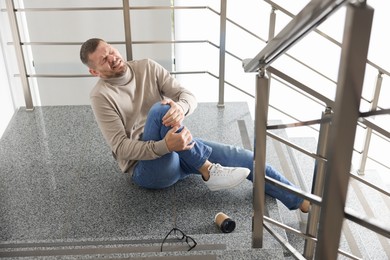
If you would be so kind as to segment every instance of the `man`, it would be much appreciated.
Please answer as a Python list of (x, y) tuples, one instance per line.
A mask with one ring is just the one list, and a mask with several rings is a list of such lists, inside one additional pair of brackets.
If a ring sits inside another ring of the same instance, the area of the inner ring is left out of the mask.
[[(252, 181), (253, 171), (253, 152), (241, 148), (194, 138), (186, 127), (181, 124), (184, 118), (192, 113), (198, 104), (192, 93), (187, 90), (160, 65), (149, 59), (125, 62), (116, 48), (101, 39), (93, 38), (88, 40), (80, 48), (80, 59), (89, 68), (89, 72), (100, 79), (90, 93), (91, 105), (97, 122), (101, 131), (122, 171), (131, 174), (133, 181), (140, 186), (151, 189), (159, 189), (168, 187), (191, 174), (200, 174), (206, 186), (212, 191), (231, 188), (238, 185), (247, 178)], [(300, 208), (303, 212), (308, 212), (309, 202), (294, 195), (283, 191), (266, 183), (266, 193), (278, 199), (290, 209)], [(285, 177), (268, 165), (265, 170), (267, 175), (284, 183), (292, 185)]]

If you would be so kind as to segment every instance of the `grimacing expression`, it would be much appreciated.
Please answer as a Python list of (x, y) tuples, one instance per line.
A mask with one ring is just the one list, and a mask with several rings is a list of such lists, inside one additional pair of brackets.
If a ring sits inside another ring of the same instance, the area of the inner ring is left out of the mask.
[(105, 42), (100, 42), (98, 46), (95, 51), (89, 55), (90, 66), (89, 70), (92, 75), (97, 76), (104, 79), (107, 79), (124, 75), (127, 69), (126, 63), (123, 59), (118, 50), (109, 44)]

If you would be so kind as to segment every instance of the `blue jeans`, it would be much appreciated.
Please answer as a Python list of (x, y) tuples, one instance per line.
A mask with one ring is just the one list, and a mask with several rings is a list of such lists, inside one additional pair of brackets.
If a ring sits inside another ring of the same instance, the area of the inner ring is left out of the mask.
[[(160, 189), (168, 187), (174, 184), (178, 181), (187, 177), (191, 174), (201, 174), (198, 170), (207, 160), (213, 163), (218, 163), (223, 166), (234, 167), (244, 167), (250, 169), (250, 173), (246, 179), (252, 181), (253, 177), (253, 152), (239, 147), (203, 140), (198, 138), (194, 138), (195, 144), (192, 149), (178, 152), (169, 153), (157, 159), (151, 160), (140, 160), (134, 168), (132, 179), (139, 186), (151, 189)], [(163, 105), (157, 102), (149, 111), (142, 138), (143, 141), (152, 140), (162, 140), (171, 127), (162, 126), (162, 118), (169, 109), (170, 105)], [(302, 203), (303, 199), (282, 189), (267, 183), (265, 185), (265, 193), (279, 200), (288, 208), (292, 210), (299, 208), (300, 204)], [(283, 183), (293, 186), (283, 175), (267, 164), (266, 167), (266, 175)]]

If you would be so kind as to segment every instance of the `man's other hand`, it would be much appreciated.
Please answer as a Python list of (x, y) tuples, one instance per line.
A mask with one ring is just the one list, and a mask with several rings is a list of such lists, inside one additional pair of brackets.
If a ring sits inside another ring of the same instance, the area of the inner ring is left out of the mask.
[(174, 127), (168, 131), (164, 139), (168, 148), (170, 152), (177, 151), (189, 150), (190, 149), (195, 145), (195, 143), (192, 138), (193, 138), (192, 135), (189, 130), (185, 127), (183, 127), (181, 131), (177, 132), (179, 130), (179, 126)]
[(170, 109), (167, 112), (162, 119), (162, 123), (164, 126), (171, 127), (177, 126), (179, 127), (184, 119), (184, 112), (182, 107), (175, 102), (171, 100), (165, 100), (161, 101), (161, 104), (166, 104), (170, 105)]

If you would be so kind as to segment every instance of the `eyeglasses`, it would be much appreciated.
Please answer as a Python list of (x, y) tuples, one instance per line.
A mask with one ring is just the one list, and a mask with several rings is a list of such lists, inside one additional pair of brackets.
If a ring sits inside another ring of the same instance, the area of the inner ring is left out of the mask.
[(187, 244), (189, 247), (190, 248), (186, 251), (189, 251), (196, 247), (197, 243), (193, 238), (184, 234), (184, 232), (177, 228), (173, 228), (165, 237), (162, 242), (161, 247), (161, 252), (163, 252), (163, 246), (167, 239), (172, 233), (174, 234), (176, 239), (181, 241), (184, 240)]

